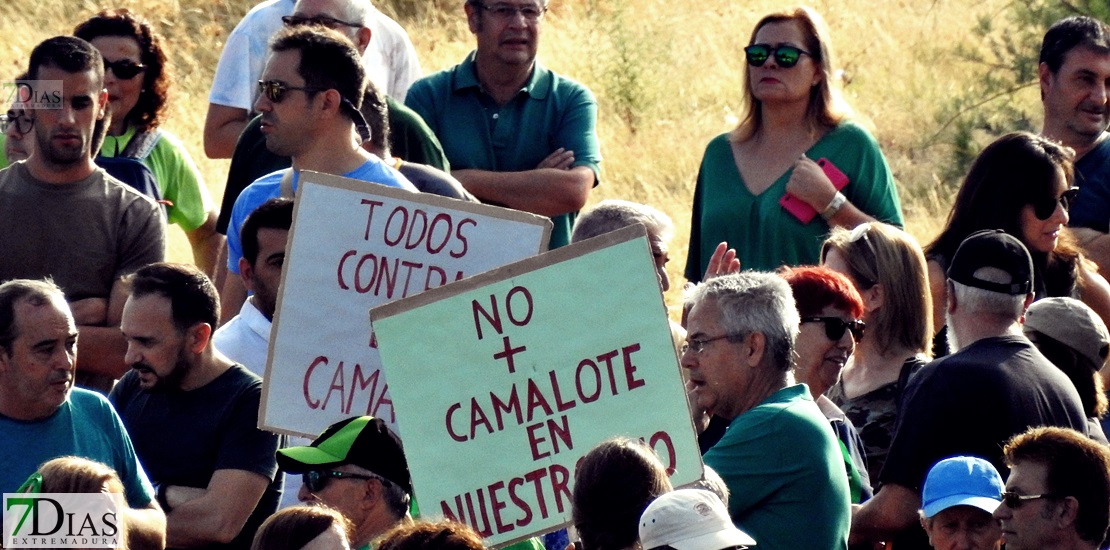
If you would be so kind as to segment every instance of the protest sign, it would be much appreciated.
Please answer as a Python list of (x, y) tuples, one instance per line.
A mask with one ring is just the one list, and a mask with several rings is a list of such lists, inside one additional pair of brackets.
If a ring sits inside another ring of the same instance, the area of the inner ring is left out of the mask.
[[(595, 444), (615, 435), (644, 439), (657, 453), (677, 484), (694, 481), (702, 475), (702, 466), (666, 313), (644, 227), (636, 226), (563, 248), (372, 310), (384, 368), (389, 378), (414, 488), (423, 515), (456, 519), (472, 526), (492, 545), (502, 545), (558, 528), (570, 521), (570, 499), (576, 464)], [(436, 325), (434, 333), (421, 328)]]
[[(546, 248), (552, 224), (547, 218), (511, 210), (418, 193), (312, 172), (302, 171), (271, 339), (259, 423), (263, 429), (315, 437), (331, 424), (351, 416), (374, 415), (397, 427), (387, 382), (381, 372), (376, 339), (367, 312), (373, 306), (412, 295), (537, 254)], [(436, 335), (438, 327), (433, 323), (422, 328)]]

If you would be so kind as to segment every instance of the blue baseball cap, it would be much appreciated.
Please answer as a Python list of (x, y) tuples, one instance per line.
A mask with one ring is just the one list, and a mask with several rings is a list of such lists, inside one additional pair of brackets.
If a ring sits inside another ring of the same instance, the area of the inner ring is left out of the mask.
[(979, 457), (959, 456), (942, 460), (932, 467), (926, 478), (922, 496), (923, 512), (926, 517), (931, 517), (944, 510), (955, 506), (966, 505), (981, 509), (992, 514), (1001, 502), (1001, 493), (1005, 490), (1001, 476), (991, 463)]

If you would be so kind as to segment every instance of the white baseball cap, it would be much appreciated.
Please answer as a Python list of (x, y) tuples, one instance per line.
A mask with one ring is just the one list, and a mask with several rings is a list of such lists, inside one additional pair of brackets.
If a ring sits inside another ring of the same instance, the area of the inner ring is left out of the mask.
[(725, 506), (715, 494), (701, 489), (678, 489), (660, 496), (649, 505), (641, 516), (639, 534), (642, 548), (648, 550), (665, 545), (680, 550), (718, 550), (740, 546), (756, 545), (756, 541), (734, 526)]

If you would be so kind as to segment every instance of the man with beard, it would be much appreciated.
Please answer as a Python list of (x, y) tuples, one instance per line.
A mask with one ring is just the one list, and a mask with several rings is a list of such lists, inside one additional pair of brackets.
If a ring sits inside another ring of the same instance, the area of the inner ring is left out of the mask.
[(233, 363), (214, 348), (211, 337), (219, 315), (218, 297), (212, 282), (194, 266), (160, 263), (142, 268), (129, 278), (130, 294), (124, 307), (121, 329), (127, 341), (126, 361), (132, 369), (116, 386), (110, 396), (135, 444), (137, 455), (155, 483), (157, 498), (167, 514), (167, 547), (247, 549), (260, 523), (276, 510), (281, 488), (280, 478), (275, 479), (278, 436), (256, 428), (262, 380), (243, 366)]
[(28, 72), (29, 85), (37, 88), (34, 103), (24, 110), (30, 115), (35, 143), (30, 158), (0, 171), (0, 275), (0, 280), (52, 278), (65, 293), (81, 337), (82, 353), (78, 361), (81, 384), (106, 391), (113, 381), (127, 370), (123, 358), (125, 343), (117, 328), (125, 294), (119, 279), (140, 267), (164, 259), (165, 221), (158, 204), (108, 175), (94, 164), (91, 146), (97, 121), (104, 117), (107, 106), (102, 56), (88, 43), (75, 37), (55, 37), (40, 43), (31, 53)]
[(0, 442), (0, 493), (12, 493), (44, 462), (61, 456), (78, 456), (103, 463), (115, 470), (123, 484), (128, 509), (125, 514), (132, 543), (141, 538), (154, 548), (164, 545), (166, 518), (154, 502), (154, 492), (136, 457), (131, 441), (116, 414), (102, 395), (72, 386), (78, 331), (62, 290), (49, 281), (19, 279), (0, 284)]

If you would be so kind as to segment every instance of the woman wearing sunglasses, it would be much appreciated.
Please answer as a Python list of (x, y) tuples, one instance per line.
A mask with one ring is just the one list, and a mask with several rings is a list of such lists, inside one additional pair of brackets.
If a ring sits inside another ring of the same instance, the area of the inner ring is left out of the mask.
[[(1110, 284), (1083, 255), (1066, 225), (1069, 220), (1068, 210), (1077, 190), (1073, 185), (1072, 150), (1043, 137), (1022, 131), (1005, 135), (986, 147), (974, 161), (957, 195), (945, 227), (934, 241), (925, 248), (932, 292), (934, 326), (943, 327), (946, 302), (946, 272), (949, 261), (962, 241), (973, 232), (984, 229), (1001, 229), (1021, 240), (1033, 257), (1035, 298), (1067, 296), (1081, 300), (1094, 310), (1105, 322), (1110, 321)], [(941, 331), (934, 346), (938, 356), (947, 352), (946, 331)]]
[[(783, 265), (816, 265), (822, 239), (832, 225), (852, 227), (875, 218), (901, 225), (902, 217), (893, 180), (886, 162), (874, 139), (863, 128), (849, 120), (850, 110), (841, 97), (826, 28), (819, 15), (806, 7), (768, 15), (760, 20), (745, 51), (744, 111), (740, 124), (731, 132), (716, 137), (707, 147), (701, 165), (695, 192), (686, 278), (699, 282), (718, 243), (725, 241), (736, 249), (742, 268), (767, 271)], [(839, 192), (827, 172), (816, 161), (826, 159), (847, 178), (847, 185)], [(790, 211), (807, 208), (813, 217), (805, 222)], [(779, 202), (784, 200), (794, 203), (790, 210)]]
[(842, 410), (823, 394), (839, 379), (841, 371), (864, 334), (865, 323), (858, 318), (864, 313), (863, 301), (850, 280), (843, 275), (825, 267), (805, 266), (794, 268), (784, 268), (779, 272), (791, 287), (800, 319), (800, 327), (795, 343), (795, 376), (797, 381), (808, 386), (810, 394), (837, 434), (849, 479), (852, 503), (857, 504), (870, 498), (872, 492), (862, 440), (855, 427)]
[(102, 11), (74, 28), (74, 35), (89, 42), (101, 52), (105, 67), (104, 82), (109, 95), (111, 117), (100, 155), (107, 157), (127, 156), (138, 159), (152, 171), (164, 201), (168, 222), (179, 225), (189, 238), (196, 264), (207, 273), (212, 274), (223, 238), (215, 231), (216, 215), (215, 208), (196, 166), (180, 139), (160, 127), (166, 115), (168, 91), (171, 79), (161, 38), (146, 20), (124, 9)]
[(842, 408), (858, 429), (863, 441), (870, 477), (877, 480), (886, 458), (894, 432), (901, 395), (910, 375), (927, 362), (933, 333), (931, 318), (932, 305), (924, 254), (913, 237), (899, 229), (883, 223), (871, 222), (851, 230), (835, 228), (822, 247), (822, 265), (848, 277), (862, 297), (864, 306), (862, 318), (867, 324), (867, 338), (859, 341), (838, 382), (827, 391), (828, 398)]

